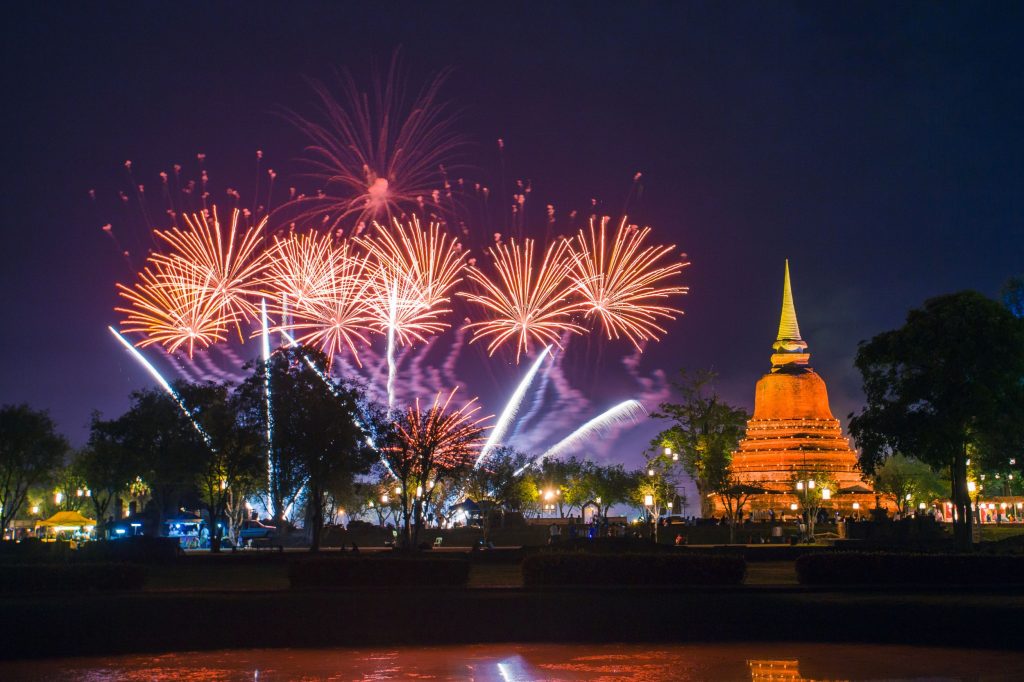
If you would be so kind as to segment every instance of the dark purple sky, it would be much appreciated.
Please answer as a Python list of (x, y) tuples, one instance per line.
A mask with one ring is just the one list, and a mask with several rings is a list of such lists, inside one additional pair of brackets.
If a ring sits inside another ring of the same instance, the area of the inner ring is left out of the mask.
[[(851, 364), (858, 341), (899, 324), (909, 308), (932, 296), (971, 287), (994, 296), (1005, 279), (1024, 270), (1024, 139), (1022, 6), (1018, 3), (543, 3), (137, 3), (33, 3), (5, 11), (2, 290), (5, 370), (0, 375), (0, 402), (26, 402), (51, 411), (69, 437), (81, 443), (91, 409), (117, 414), (146, 379), (104, 328), (115, 321), (113, 282), (127, 278), (124, 265), (99, 227), (118, 214), (92, 208), (86, 193), (96, 187), (104, 207), (116, 207), (116, 190), (126, 188), (122, 162), (132, 158), (141, 181), (156, 184), (156, 173), (206, 152), (216, 181), (248, 183), (257, 147), (285, 175), (298, 151), (298, 136), (272, 112), (282, 106), (300, 108), (310, 100), (303, 76), (323, 78), (339, 65), (363, 74), (401, 45), (413, 81), (448, 65), (456, 69), (444, 93), (466, 110), (462, 126), (487, 151), (499, 136), (507, 141), (512, 176), (532, 179), (537, 220), (548, 201), (564, 214), (598, 196), (611, 214), (620, 211), (634, 172), (643, 171), (643, 199), (632, 206), (634, 216), (689, 253), (687, 313), (645, 357), (642, 369), (714, 366), (728, 399), (751, 407), (754, 381), (766, 370), (779, 310), (783, 258), (791, 259), (797, 308), (814, 365), (829, 383), (834, 414), (843, 418), (860, 405), (859, 380)], [(617, 347), (587, 367), (575, 360), (577, 385), (594, 409), (631, 396), (637, 387), (605, 368), (623, 355)], [(515, 379), (514, 368), (499, 368), (496, 377), (470, 387), (496, 412)], [(631, 431), (610, 456), (634, 461), (653, 428), (646, 424)]]

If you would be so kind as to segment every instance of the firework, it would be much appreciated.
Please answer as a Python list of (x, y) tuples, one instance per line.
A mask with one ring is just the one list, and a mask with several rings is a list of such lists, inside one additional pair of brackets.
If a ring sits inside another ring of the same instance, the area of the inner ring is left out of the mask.
[(331, 236), (311, 231), (302, 235), (294, 234), (282, 239), (275, 236), (273, 247), (269, 250), (264, 281), (271, 294), (272, 311), (284, 318), (288, 304), (300, 308), (308, 301), (320, 295), (328, 286), (334, 276), (337, 263), (337, 256)]
[(639, 349), (642, 341), (656, 338), (667, 331), (658, 324), (658, 319), (673, 319), (683, 311), (660, 303), (670, 297), (686, 293), (688, 288), (667, 283), (688, 264), (680, 262), (662, 264), (663, 259), (676, 247), (672, 246), (643, 246), (651, 230), (648, 226), (642, 229), (627, 225), (624, 217), (612, 241), (607, 238), (607, 217), (601, 219), (599, 228), (595, 229), (594, 218), (590, 220), (589, 233), (579, 230), (572, 253), (573, 267), (578, 280), (577, 291), (584, 299), (582, 309), (587, 317), (594, 316), (599, 320), (608, 338), (616, 339), (623, 335)]
[(240, 213), (237, 209), (232, 212), (230, 227), (225, 235), (214, 206), (212, 213), (212, 224), (206, 212), (183, 216), (189, 229), (183, 230), (176, 227), (154, 233), (170, 247), (169, 253), (157, 253), (150, 256), (150, 263), (170, 266), (181, 265), (179, 274), (190, 274), (191, 278), (181, 277), (176, 284), (196, 295), (197, 291), (215, 301), (226, 324), (234, 324), (242, 341), (241, 321), (258, 320), (259, 310), (255, 301), (259, 299), (258, 281), (266, 266), (265, 252), (261, 250), (265, 219), (255, 226), (247, 229), (239, 236), (238, 221)]
[(458, 409), (452, 409), (451, 403), (458, 389), (453, 389), (443, 401), (440, 392), (436, 394), (432, 406), (424, 412), (418, 399), (406, 409), (403, 420), (398, 423), (398, 436), (400, 451), (417, 459), (432, 449), (433, 463), (441, 469), (452, 469), (472, 463), (476, 450), (480, 447), (484, 428), (483, 423), (491, 417), (475, 417), (480, 409), (475, 398)]
[[(547, 450), (536, 460), (531, 464), (538, 465), (547, 458), (557, 456), (568, 450), (577, 449), (588, 439), (596, 435), (604, 433), (617, 424), (635, 423), (641, 418), (646, 415), (646, 411), (638, 401), (632, 399), (624, 401), (586, 422), (569, 435)], [(529, 464), (514, 473), (518, 475), (531, 465)]]
[(278, 327), (277, 331), (297, 331), (297, 343), (316, 346), (321, 349), (332, 364), (335, 356), (345, 350), (350, 352), (357, 365), (362, 366), (356, 344), (357, 340), (366, 346), (376, 321), (370, 299), (372, 279), (366, 276), (367, 262), (362, 256), (351, 252), (349, 243), (345, 242), (337, 247), (333, 247), (327, 259), (330, 265), (322, 281), (316, 283), (291, 310), (291, 321)]
[(210, 437), (198, 422), (193, 414), (186, 406), (180, 395), (174, 389), (171, 385), (160, 373), (153, 364), (148, 361), (138, 349), (112, 327), (108, 325), (108, 329), (114, 336), (128, 351), (150, 374), (164, 390), (170, 396), (203, 439), (207, 447), (212, 447), (212, 441)]
[(541, 365), (552, 348), (549, 344), (540, 354), (513, 393), (481, 450), (473, 468), (478, 468), (492, 449), (502, 441), (517, 413), (527, 390)]
[(581, 308), (569, 299), (573, 288), (569, 281), (571, 262), (568, 258), (570, 242), (560, 239), (548, 246), (539, 265), (534, 264), (534, 240), (528, 238), (521, 244), (512, 239), (509, 244), (499, 244), (488, 249), (498, 277), (493, 279), (474, 265), (469, 267), (469, 279), (482, 288), (482, 293), (462, 293), (467, 299), (483, 307), (491, 317), (486, 320), (469, 324), (473, 331), (472, 342), (482, 339), (489, 339), (487, 349), (490, 356), (507, 341), (515, 342), (517, 364), (523, 353), (528, 353), (531, 341), (561, 347), (560, 336), (563, 332), (582, 333), (587, 330), (571, 321), (571, 316)]
[(439, 98), (448, 72), (443, 72), (432, 79), (413, 97), (409, 97), (403, 86), (397, 54), (385, 79), (375, 78), (371, 92), (361, 90), (350, 72), (339, 74), (340, 99), (323, 83), (312, 83), (320, 110), (314, 120), (292, 113), (288, 117), (310, 139), (306, 149), (310, 175), (322, 188), (314, 197), (296, 197), (290, 204), (300, 221), (313, 219), (335, 230), (349, 217), (356, 223), (388, 219), (415, 210), (436, 209), (443, 196), (451, 195), (444, 167), (467, 143), (466, 138), (454, 129), (451, 108)]
[(388, 384), (387, 389), (389, 406), (394, 404), (394, 387), (397, 368), (394, 353), (397, 344), (409, 345), (416, 340), (425, 341), (427, 336), (441, 332), (451, 326), (441, 318), (451, 310), (444, 305), (450, 301), (449, 292), (461, 279), (464, 255), (457, 240), (449, 238), (435, 222), (423, 231), (418, 219), (414, 218), (406, 225), (395, 219), (389, 229), (375, 222), (375, 236), (358, 239), (374, 260), (372, 275), (373, 294), (368, 300), (375, 311), (378, 329), (387, 335)]
[(225, 340), (231, 318), (224, 315), (221, 303), (212, 293), (214, 288), (207, 286), (205, 275), (186, 261), (171, 260), (154, 262), (138, 274), (138, 282), (132, 287), (116, 284), (120, 296), (129, 302), (129, 307), (116, 307), (116, 311), (127, 315), (121, 325), (124, 332), (138, 332), (145, 335), (137, 344), (142, 348), (157, 343), (172, 353), (185, 345), (190, 358), (197, 346), (203, 348)]

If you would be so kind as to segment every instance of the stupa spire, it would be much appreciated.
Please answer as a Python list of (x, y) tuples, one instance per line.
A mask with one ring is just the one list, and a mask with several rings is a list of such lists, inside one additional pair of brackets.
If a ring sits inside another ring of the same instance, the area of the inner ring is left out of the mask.
[(801, 340), (800, 332), (794, 305), (792, 293), (790, 273), (788, 259), (785, 260), (785, 268), (782, 308), (778, 332), (777, 341), (790, 340)]
[(809, 355), (806, 351), (807, 345), (801, 337), (793, 299), (789, 266), (787, 258), (785, 265), (782, 309), (776, 342), (772, 345), (774, 352), (771, 358), (774, 372), (784, 368), (795, 370), (796, 368), (805, 367), (809, 361)]

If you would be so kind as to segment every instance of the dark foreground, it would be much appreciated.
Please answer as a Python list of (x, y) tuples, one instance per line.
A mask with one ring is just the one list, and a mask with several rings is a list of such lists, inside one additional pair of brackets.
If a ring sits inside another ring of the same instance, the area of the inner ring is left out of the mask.
[(472, 680), (502, 682), (542, 680), (762, 680), (774, 679), (917, 680), (940, 678), (946, 680), (1018, 680), (1024, 657), (1018, 653), (871, 645), (779, 644), (672, 644), (603, 644), (594, 645), (518, 644), (346, 649), (294, 649), (197, 652), (151, 656), (130, 656), (0, 664), (0, 678), (32, 681), (69, 680), (188, 680), (399, 679)]
[(726, 588), (632, 588), (470, 589), (452, 588), (324, 591), (87, 593), (14, 596), (0, 600), (8, 627), (1, 653), (6, 658), (100, 655), (125, 653), (290, 647), (361, 647), (468, 644), (503, 642), (675, 642), (807, 642), (896, 644), (1019, 650), (1022, 639), (1016, 624), (1024, 610), (1022, 591), (907, 590), (868, 591), (746, 586)]

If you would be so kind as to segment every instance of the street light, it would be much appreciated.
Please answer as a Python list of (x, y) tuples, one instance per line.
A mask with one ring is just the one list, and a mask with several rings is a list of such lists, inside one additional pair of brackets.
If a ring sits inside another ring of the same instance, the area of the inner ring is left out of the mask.
[(649, 477), (653, 477), (655, 473), (653, 468), (649, 468), (647, 473)]
[(826, 488), (822, 489), (822, 499), (825, 500), (830, 500), (831, 496), (831, 491), (829, 488)]
[(649, 507), (653, 506), (654, 502), (654, 500), (653, 495), (647, 494), (644, 498), (644, 502), (645, 506)]

